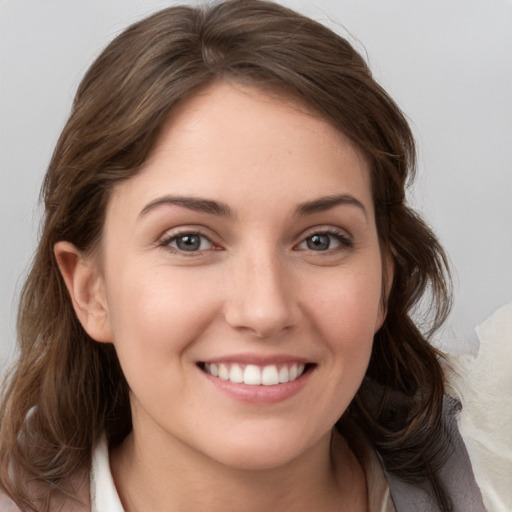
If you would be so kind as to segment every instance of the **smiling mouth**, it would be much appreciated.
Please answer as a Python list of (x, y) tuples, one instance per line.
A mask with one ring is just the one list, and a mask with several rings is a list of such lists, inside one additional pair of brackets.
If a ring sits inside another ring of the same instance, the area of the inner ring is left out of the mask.
[(225, 363), (205, 363), (197, 365), (207, 374), (225, 381), (253, 386), (273, 386), (295, 381), (305, 373), (313, 366), (312, 364), (294, 363), (274, 365), (274, 364), (262, 366), (251, 364)]

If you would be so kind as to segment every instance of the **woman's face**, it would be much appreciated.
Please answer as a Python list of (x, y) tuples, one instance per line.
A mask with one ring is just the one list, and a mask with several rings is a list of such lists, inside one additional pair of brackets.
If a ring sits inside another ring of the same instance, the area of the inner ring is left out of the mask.
[(328, 445), (331, 429), (356, 393), (368, 365), (374, 335), (385, 317), (381, 307), (382, 262), (374, 217), (368, 164), (345, 136), (292, 100), (236, 85), (221, 82), (184, 102), (173, 114), (149, 160), (138, 175), (116, 187), (109, 202), (99, 264), (100, 286), (95, 287), (108, 314), (108, 333), (102, 338), (113, 342), (130, 388), (135, 436), (142, 431), (146, 437), (237, 468), (275, 468)]

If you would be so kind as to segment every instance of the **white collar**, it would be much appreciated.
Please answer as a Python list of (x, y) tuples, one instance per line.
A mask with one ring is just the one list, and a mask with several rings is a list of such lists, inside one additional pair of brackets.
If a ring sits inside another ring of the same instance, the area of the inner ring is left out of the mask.
[(110, 468), (108, 446), (106, 437), (104, 434), (100, 441), (93, 451), (90, 479), (91, 508), (91, 512), (124, 512), (122, 505), (115, 486)]

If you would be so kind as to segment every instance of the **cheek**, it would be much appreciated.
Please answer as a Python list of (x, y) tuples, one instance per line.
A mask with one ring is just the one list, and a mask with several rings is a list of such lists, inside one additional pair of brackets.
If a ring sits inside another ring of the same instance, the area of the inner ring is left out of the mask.
[(169, 401), (169, 396), (186, 396), (189, 372), (184, 371), (191, 362), (189, 349), (207, 328), (216, 315), (217, 298), (212, 295), (211, 289), (199, 275), (196, 279), (191, 272), (182, 272), (163, 267), (145, 269), (132, 267), (128, 277), (125, 272), (112, 273), (112, 283), (116, 285), (110, 289), (109, 301), (114, 345), (122, 368), (138, 407), (160, 408)]
[(378, 326), (381, 316), (381, 271), (370, 267), (371, 270), (340, 272), (325, 277), (323, 284), (318, 283), (313, 292), (309, 294), (308, 301), (319, 322), (331, 331), (336, 331), (357, 334), (373, 336)]
[(163, 266), (145, 268), (131, 268), (128, 276), (126, 272), (113, 272), (110, 281), (113, 285), (108, 299), (114, 342), (118, 351), (122, 351), (124, 346), (129, 345), (131, 353), (139, 353), (145, 357), (149, 357), (154, 352), (157, 357), (166, 352), (176, 353), (185, 349), (205, 328), (212, 320), (218, 308), (218, 298), (212, 294), (212, 283), (198, 272), (192, 272), (188, 269), (173, 269)]
[(381, 284), (380, 267), (367, 269), (360, 272), (354, 268), (338, 269), (331, 273), (316, 276), (316, 285), (307, 296), (307, 302), (303, 302), (303, 311), (308, 317), (308, 323), (312, 330), (312, 338), (317, 346), (321, 347), (322, 355), (320, 359), (319, 374), (323, 379), (321, 388), (311, 401), (311, 407), (318, 411), (317, 417), (324, 418), (323, 426), (332, 426), (342, 415), (357, 392), (366, 373), (371, 354), (376, 326), (380, 313)]
[(305, 308), (309, 313), (311, 323), (322, 338), (328, 360), (337, 381), (341, 380), (342, 386), (354, 387), (354, 393), (365, 373), (372, 350), (374, 334), (381, 324), (381, 277), (380, 266), (375, 266), (367, 266), (360, 271), (353, 269), (346, 272), (338, 271), (318, 282), (313, 293), (308, 294), (308, 302)]

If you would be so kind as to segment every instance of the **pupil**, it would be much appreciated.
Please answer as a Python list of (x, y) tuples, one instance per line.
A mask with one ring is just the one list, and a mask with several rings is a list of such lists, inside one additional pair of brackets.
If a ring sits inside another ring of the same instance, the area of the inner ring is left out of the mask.
[(194, 251), (199, 249), (200, 245), (200, 237), (196, 235), (185, 235), (177, 238), (177, 245), (181, 250), (188, 251)]
[(317, 251), (320, 250), (327, 250), (330, 244), (330, 240), (328, 235), (314, 235), (309, 237), (307, 241), (307, 245), (309, 249)]

